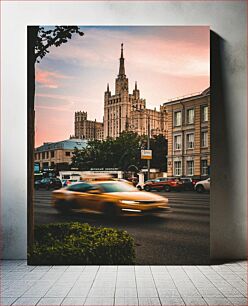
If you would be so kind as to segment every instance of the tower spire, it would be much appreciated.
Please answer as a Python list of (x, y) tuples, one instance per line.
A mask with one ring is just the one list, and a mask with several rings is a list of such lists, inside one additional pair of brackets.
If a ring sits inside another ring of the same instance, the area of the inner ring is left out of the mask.
[(137, 90), (137, 81), (135, 81), (135, 90)]
[(107, 92), (109, 92), (109, 83), (107, 83)]
[(125, 69), (124, 64), (123, 49), (123, 42), (121, 45), (121, 55), (120, 60), (119, 73), (118, 77), (124, 76), (125, 78)]

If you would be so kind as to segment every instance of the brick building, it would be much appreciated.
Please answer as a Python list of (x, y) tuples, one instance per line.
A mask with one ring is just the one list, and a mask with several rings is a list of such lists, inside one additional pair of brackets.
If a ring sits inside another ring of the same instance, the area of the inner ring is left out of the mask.
[(151, 135), (166, 134), (166, 122), (163, 111), (152, 110), (146, 108), (146, 100), (141, 98), (139, 89), (136, 81), (133, 92), (129, 94), (129, 82), (125, 72), (123, 49), (123, 43), (121, 46), (121, 52), (118, 75), (115, 81), (115, 93), (112, 95), (108, 84), (107, 86), (107, 90), (104, 95), (104, 140), (108, 137), (117, 138), (122, 131), (131, 131), (136, 132), (140, 135), (147, 135), (148, 127), (148, 119), (150, 124)]
[(72, 152), (73, 152), (75, 148), (81, 149), (85, 148), (87, 144), (87, 140), (77, 139), (67, 139), (69, 140), (58, 141), (60, 142), (49, 143), (45, 143), (41, 146), (36, 148), (35, 151), (35, 164), (39, 164), (40, 168), (40, 169), (45, 170), (43, 169), (53, 168), (60, 166), (65, 166), (71, 164)]
[(78, 138), (90, 140), (96, 139), (100, 140), (103, 139), (103, 124), (102, 122), (98, 122), (95, 120), (88, 120), (87, 117), (87, 112), (81, 111), (77, 112), (75, 112), (75, 118), (74, 123), (75, 129), (75, 137)]
[(174, 100), (163, 104), (164, 111), (167, 113), (168, 135), (168, 176), (183, 176), (206, 177), (209, 175), (210, 159), (210, 89), (208, 88), (199, 94)]

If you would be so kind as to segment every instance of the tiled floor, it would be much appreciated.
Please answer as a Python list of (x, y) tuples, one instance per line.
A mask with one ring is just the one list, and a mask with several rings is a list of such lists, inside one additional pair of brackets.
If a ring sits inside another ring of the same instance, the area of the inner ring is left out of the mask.
[(157, 305), (198, 305), (247, 305), (247, 262), (239, 262), (223, 265), (201, 266), (27, 266), (26, 261), (1, 261), (1, 300), (0, 305), (81, 305)]

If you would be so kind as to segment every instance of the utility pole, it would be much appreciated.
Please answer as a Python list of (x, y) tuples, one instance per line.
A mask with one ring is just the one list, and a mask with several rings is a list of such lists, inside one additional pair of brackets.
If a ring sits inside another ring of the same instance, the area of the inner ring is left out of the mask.
[[(149, 113), (147, 113), (147, 117), (148, 123), (147, 121), (148, 126), (147, 137), (147, 149), (150, 150), (150, 117)], [(147, 180), (151, 179), (150, 178), (150, 159), (147, 159)]]

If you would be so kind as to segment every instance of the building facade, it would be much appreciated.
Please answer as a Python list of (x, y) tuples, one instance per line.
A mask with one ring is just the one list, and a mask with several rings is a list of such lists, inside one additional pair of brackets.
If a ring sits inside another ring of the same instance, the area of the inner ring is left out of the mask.
[(165, 114), (162, 107), (159, 111), (155, 110), (146, 109), (146, 100), (141, 98), (139, 89), (136, 81), (133, 92), (129, 94), (129, 84), (128, 79), (125, 73), (125, 69), (123, 51), (123, 43), (121, 46), (121, 54), (119, 66), (119, 72), (115, 82), (115, 92), (113, 95), (111, 92), (108, 84), (104, 97), (104, 139), (109, 138), (107, 137), (115, 138), (119, 136), (122, 131), (131, 131), (136, 132), (140, 135), (147, 135), (148, 131), (148, 126), (150, 126), (151, 135), (156, 135), (161, 134), (166, 135), (166, 130), (167, 132)]
[(95, 120), (88, 120), (87, 117), (87, 112), (81, 111), (77, 112), (75, 112), (75, 117), (74, 124), (75, 130), (74, 128), (75, 133), (75, 137), (78, 138), (90, 140), (96, 139), (101, 140), (103, 139), (103, 124), (102, 122), (98, 122)]
[(210, 162), (210, 90), (209, 88), (199, 94), (168, 102), (163, 105), (164, 110), (167, 114), (168, 134), (168, 157), (167, 161), (168, 165), (168, 176), (191, 176), (203, 178), (209, 176)]
[(63, 166), (71, 164), (72, 153), (76, 147), (80, 150), (86, 147), (87, 143), (87, 141), (86, 140), (78, 139), (67, 139), (69, 140), (65, 140), (53, 143), (45, 143), (41, 146), (36, 148), (35, 151), (35, 164), (39, 164), (39, 168), (43, 170), (51, 168), (60, 167), (60, 165), (63, 169)]

